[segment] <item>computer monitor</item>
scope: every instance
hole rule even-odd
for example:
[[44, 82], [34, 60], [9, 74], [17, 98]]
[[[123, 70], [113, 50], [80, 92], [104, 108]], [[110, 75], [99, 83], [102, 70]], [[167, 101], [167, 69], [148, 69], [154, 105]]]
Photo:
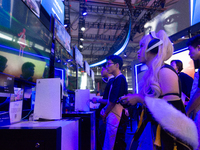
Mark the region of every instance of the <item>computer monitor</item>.
[[1, 64], [4, 64], [4, 66], [1, 70], [1, 72], [12, 75], [18, 78], [33, 82], [36, 82], [36, 79], [41, 78], [46, 78], [49, 76], [50, 60], [52, 41], [52, 33], [43, 25], [38, 17], [28, 8], [26, 4], [21, 1], [6, 0], [1, 2], [2, 3], [0, 11], [0, 56]]

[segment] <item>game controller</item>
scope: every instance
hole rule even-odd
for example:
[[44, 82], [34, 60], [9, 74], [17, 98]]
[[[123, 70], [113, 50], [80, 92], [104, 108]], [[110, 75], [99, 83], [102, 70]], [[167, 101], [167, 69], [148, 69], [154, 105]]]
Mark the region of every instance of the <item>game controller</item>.
[[118, 103], [122, 104], [126, 101], [124, 100], [120, 100], [124, 97], [126, 96], [122, 96], [118, 98], [117, 103], [118, 105]]

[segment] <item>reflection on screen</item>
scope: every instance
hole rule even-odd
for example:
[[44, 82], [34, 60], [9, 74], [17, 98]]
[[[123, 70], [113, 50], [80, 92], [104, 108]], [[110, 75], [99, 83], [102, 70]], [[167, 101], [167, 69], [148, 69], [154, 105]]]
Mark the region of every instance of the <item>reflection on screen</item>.
[[74, 62], [72, 57], [65, 49], [56, 39], [55, 41], [55, 68], [56, 66], [55, 73], [55, 77], [58, 77], [62, 79], [63, 81], [64, 88], [64, 92], [68, 90], [75, 91], [76, 87], [76, 82], [77, 84], [76, 77], [76, 66], [75, 62]]
[[63, 25], [64, 23], [64, 5], [62, 1], [60, 0], [42, 0], [42, 5], [48, 13], [50, 17], [52, 13], [53, 16], [56, 15], [56, 17], [60, 20]]
[[2, 2], [2, 7], [0, 10], [0, 57], [6, 58], [6, 66], [2, 72], [13, 75], [17, 77], [22, 78], [29, 81], [35, 82], [37, 78], [43, 78], [48, 77], [49, 71], [50, 59], [50, 52], [52, 41], [52, 35], [49, 31], [22, 1], [17, 1], [7, 0]]
[[41, 0], [23, 0], [27, 5], [36, 15], [37, 16], [39, 17], [40, 15], [40, 10]]
[[55, 22], [54, 25], [55, 29], [54, 30], [56, 39], [57, 39], [68, 52], [70, 52], [71, 48], [70, 49], [71, 38], [70, 36], [63, 25], [55, 18]]

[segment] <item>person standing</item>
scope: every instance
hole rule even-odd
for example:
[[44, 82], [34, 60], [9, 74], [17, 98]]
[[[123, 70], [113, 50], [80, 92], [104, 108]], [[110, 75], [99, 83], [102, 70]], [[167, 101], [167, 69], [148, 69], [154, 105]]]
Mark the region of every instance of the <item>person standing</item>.
[[138, 129], [134, 135], [134, 141], [138, 142], [138, 149], [146, 149], [151, 150], [155, 149], [170, 150], [187, 150], [196, 149], [198, 145], [198, 139], [196, 126], [192, 120], [186, 116], [185, 112], [185, 108], [182, 102], [181, 98], [181, 94], [180, 85], [178, 81], [178, 76], [176, 72], [172, 66], [164, 64], [164, 61], [168, 60], [172, 56], [174, 48], [172, 44], [165, 31], [161, 30], [158, 33], [152, 32], [141, 39], [140, 44], [140, 49], [138, 52], [138, 57], [139, 61], [146, 64], [148, 68], [143, 77], [139, 94], [129, 94], [121, 99], [121, 102], [125, 104], [135, 105], [137, 103], [143, 104], [143, 110], [141, 114], [140, 121], [138, 125]]
[[181, 83], [182, 97], [183, 102], [185, 103], [185, 101], [189, 101], [190, 97], [190, 93], [192, 88], [193, 80], [194, 79], [185, 73], [180, 71], [184, 70], [183, 69], [183, 64], [181, 60], [172, 60], [171, 62], [171, 66], [174, 68], [178, 75]]
[[[199, 73], [200, 73], [198, 68], [198, 75], [197, 73], [198, 77], [196, 87], [192, 88], [194, 89], [194, 93], [195, 94], [191, 95], [191, 98], [186, 108], [186, 113], [188, 116], [191, 112], [195, 112], [192, 114], [196, 114], [200, 109], [200, 82], [199, 77], [200, 79]], [[198, 35], [194, 37], [189, 40], [187, 44], [190, 52], [189, 53], [190, 56], [194, 61], [199, 60], [200, 60], [200, 35]], [[195, 84], [194, 82], [193, 84]], [[194, 117], [193, 118], [194, 120]]]
[[111, 55], [106, 58], [107, 60], [107, 69], [108, 73], [113, 75], [114, 76], [114, 80], [110, 88], [107, 105], [101, 111], [101, 115], [104, 122], [106, 122], [106, 132], [104, 141], [103, 150], [114, 150], [112, 149], [124, 150], [126, 149], [125, 136], [126, 129], [127, 125], [127, 119], [128, 119], [125, 113], [124, 107], [120, 104], [117, 103], [118, 99], [123, 96], [128, 94], [128, 88], [125, 76], [120, 71], [123, 65], [123, 61], [121, 57], [116, 55]]
[[103, 97], [102, 99], [95, 97], [94, 97], [90, 100], [94, 103], [100, 103], [100, 105], [98, 109], [97, 109], [95, 113], [96, 114], [96, 118], [97, 122], [96, 120], [97, 125], [96, 126], [98, 135], [97, 133], [97, 150], [101, 150], [102, 149], [105, 136], [106, 128], [106, 124], [104, 123], [103, 122], [100, 116], [100, 112], [106, 105], [108, 100], [108, 96], [111, 84], [113, 83], [114, 77], [112, 74], [109, 74], [106, 68], [106, 64], [104, 63], [102, 66], [101, 74], [102, 78], [103, 81], [107, 83], [104, 91]]
[[[187, 106], [186, 107], [186, 114], [194, 120], [196, 124], [198, 130], [198, 134], [199, 144], [200, 142], [200, 69], [199, 67], [198, 72], [195, 73], [194, 80], [191, 92], [191, 96], [190, 101], [189, 101]], [[188, 46], [190, 52], [189, 53], [190, 57], [195, 61], [199, 61], [200, 59], [200, 35], [196, 35], [187, 42], [187, 46]], [[200, 144], [198, 148], [199, 150], [200, 148]]]

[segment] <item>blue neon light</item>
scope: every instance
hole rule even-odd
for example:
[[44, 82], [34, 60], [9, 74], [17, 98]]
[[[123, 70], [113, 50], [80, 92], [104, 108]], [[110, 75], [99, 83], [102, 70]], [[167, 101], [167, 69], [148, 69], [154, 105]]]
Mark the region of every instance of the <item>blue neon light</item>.
[[138, 69], [137, 71], [138, 66], [141, 66], [143, 64], [142, 63], [136, 64], [135, 67], [135, 77], [136, 91], [137, 95], [139, 93], [138, 84], [138, 79], [137, 74], [138, 76]]
[[[131, 21], [129, 24], [129, 30], [125, 41], [123, 45], [118, 51], [114, 53], [114, 55], [118, 55], [122, 53], [127, 46], [129, 42], [131, 29]], [[106, 59], [105, 59], [101, 61], [90, 65], [90, 68], [93, 67], [100, 65], [106, 62]]]
[[183, 48], [173, 52], [173, 54], [176, 54], [189, 49], [187, 48], [189, 47], [184, 47], [186, 48]]
[[[24, 51], [23, 53], [26, 54], [30, 55], [41, 58], [45, 59], [50, 60], [50, 58], [42, 56], [35, 54]], [[19, 50], [14, 48], [8, 47], [0, 44], [0, 47], [7, 49], [11, 49], [10, 50], [19, 52]]]
[[101, 61], [93, 64], [89, 66], [91, 67], [89, 68], [94, 67], [100, 65], [106, 62], [108, 60], [105, 59]]

